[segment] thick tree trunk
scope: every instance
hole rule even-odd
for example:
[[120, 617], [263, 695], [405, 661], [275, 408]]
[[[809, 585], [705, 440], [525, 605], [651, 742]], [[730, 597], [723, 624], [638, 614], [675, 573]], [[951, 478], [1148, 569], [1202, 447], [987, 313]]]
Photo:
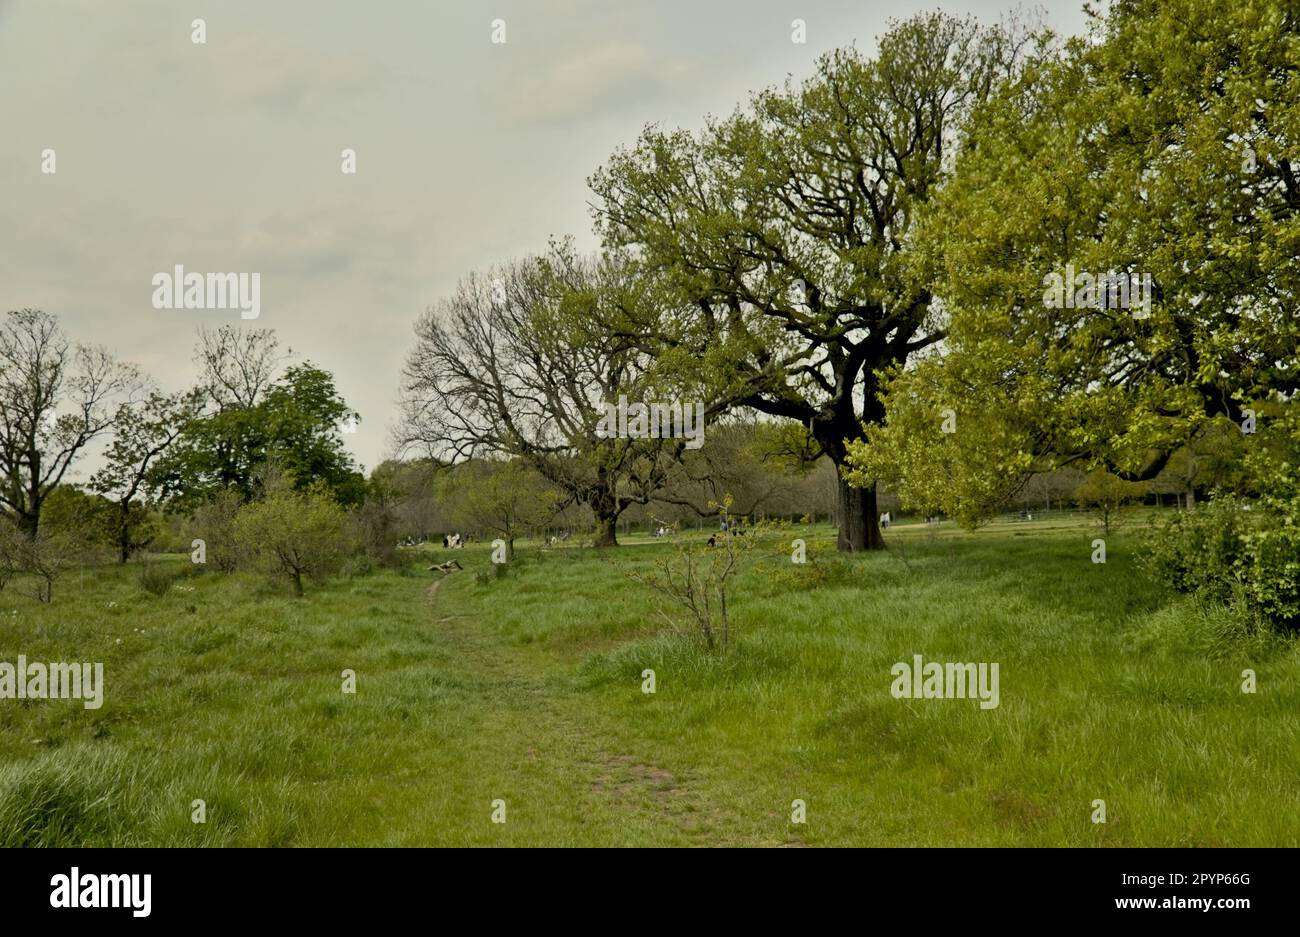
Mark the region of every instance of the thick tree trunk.
[[849, 552], [885, 549], [885, 544], [878, 526], [877, 496], [875, 484], [865, 488], [851, 487], [841, 475], [838, 479], [837, 503], [839, 519], [839, 529], [837, 541], [838, 551]]
[[17, 513], [16, 524], [18, 528], [28, 540], [35, 540], [37, 535], [39, 524], [39, 511], [29, 512], [23, 512]]
[[601, 548], [618, 546], [617, 535], [617, 515], [602, 516], [598, 513], [597, 520], [597, 528], [595, 546]]
[[590, 492], [590, 505], [596, 517], [596, 533], [595, 546], [600, 548], [617, 546], [617, 526], [620, 513], [618, 498], [604, 468], [598, 468], [597, 473], [597, 483]]

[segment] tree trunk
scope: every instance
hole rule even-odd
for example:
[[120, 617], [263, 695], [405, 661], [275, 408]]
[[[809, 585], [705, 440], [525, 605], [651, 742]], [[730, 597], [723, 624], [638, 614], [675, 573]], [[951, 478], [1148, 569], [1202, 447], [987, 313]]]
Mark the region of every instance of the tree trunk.
[[128, 562], [131, 547], [129, 517], [129, 502], [119, 513], [119, 530], [118, 535], [119, 563], [124, 565]]
[[617, 535], [617, 515], [601, 516], [598, 512], [597, 519], [597, 532], [595, 546], [601, 548], [618, 546]]
[[597, 470], [597, 483], [589, 492], [589, 503], [596, 517], [596, 535], [595, 546], [600, 548], [617, 546], [617, 526], [621, 512], [617, 495], [613, 486], [610, 482], [607, 471], [602, 467]]
[[850, 486], [840, 475], [838, 479], [837, 503], [839, 522], [837, 545], [838, 551], [849, 552], [885, 549], [885, 544], [878, 526], [877, 493], [875, 484], [862, 488]]

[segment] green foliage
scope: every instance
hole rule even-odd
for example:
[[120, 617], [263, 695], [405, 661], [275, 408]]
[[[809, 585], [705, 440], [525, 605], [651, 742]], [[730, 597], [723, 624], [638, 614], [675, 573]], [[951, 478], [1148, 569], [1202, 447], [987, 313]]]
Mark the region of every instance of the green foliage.
[[[688, 627], [710, 652], [719, 647], [725, 655], [730, 645], [732, 616], [729, 604], [733, 597], [734, 581], [752, 562], [754, 552], [762, 544], [768, 531], [766, 525], [744, 525], [744, 519], [728, 513], [733, 499], [727, 495], [720, 504], [712, 504], [727, 527], [716, 534], [712, 545], [684, 539], [674, 527], [670, 528], [669, 539], [671, 551], [660, 558], [652, 571], [635, 571], [628, 574], [632, 579], [668, 600], [671, 605], [688, 614]], [[675, 630], [674, 619], [660, 608], [659, 613]]]
[[511, 545], [516, 538], [539, 531], [554, 517], [560, 502], [561, 492], [521, 458], [505, 460], [474, 460], [452, 468], [442, 477], [438, 492], [452, 521], [460, 528], [483, 533], [490, 539], [498, 536]]
[[394, 505], [390, 499], [377, 491], [377, 486], [372, 485], [372, 490], [363, 503], [350, 513], [355, 537], [364, 550], [367, 559], [377, 566], [396, 566], [399, 562], [396, 540], [398, 520]]
[[[1095, 41], [1041, 42], [1023, 71], [974, 112], [954, 173], [919, 221], [920, 269], [943, 304], [947, 325], [942, 353], [892, 373], [885, 397], [888, 425], [868, 432], [869, 450], [855, 454], [864, 472], [900, 476], [899, 491], [974, 514], [996, 511], [1002, 490], [1015, 488], [1026, 474], [1081, 460], [1136, 479], [1152, 477], [1176, 448], [1196, 439], [1207, 423], [1223, 416], [1238, 424], [1250, 403], [1300, 386], [1294, 366], [1300, 323], [1294, 312], [1300, 277], [1300, 206], [1293, 150], [1300, 131], [1300, 26], [1294, 5], [1278, 0], [1229, 5], [1212, 0], [1176, 0], [1168, 3], [1115, 3], [1096, 25]], [[1151, 308], [1102, 308], [1049, 302], [1046, 287], [1069, 267], [1096, 277], [1112, 272], [1152, 277]], [[957, 412], [956, 436], [940, 440], [935, 429], [941, 407]]]
[[13, 577], [22, 569], [26, 538], [18, 526], [0, 514], [0, 591], [3, 591]]
[[259, 569], [272, 578], [287, 580], [292, 586], [296, 595], [303, 595], [303, 579], [321, 581], [329, 574], [337, 571], [354, 547], [346, 514], [321, 484], [305, 490], [297, 490], [284, 483], [275, 483], [266, 493], [263, 499], [244, 506], [234, 518], [234, 531], [241, 550], [253, 568]]
[[299, 490], [321, 483], [341, 505], [359, 504], [365, 495], [365, 480], [344, 448], [338, 427], [348, 417], [356, 418], [335, 389], [331, 374], [308, 363], [291, 367], [254, 403], [227, 402], [217, 411], [190, 421], [177, 443], [159, 462], [154, 474], [163, 493], [176, 508], [191, 508], [209, 499], [216, 491], [234, 489], [245, 501], [257, 496], [257, 469], [268, 462], [278, 462], [294, 479]]
[[851, 582], [854, 574], [854, 566], [824, 541], [815, 539], [805, 546], [805, 563], [792, 563], [789, 557], [780, 557], [778, 561], [772, 564], [766, 577], [770, 587], [775, 593], [810, 590]]
[[1179, 512], [1164, 524], [1149, 531], [1145, 538], [1145, 562], [1158, 577], [1180, 592], [1201, 594], [1211, 599], [1226, 603], [1243, 594], [1246, 586], [1245, 535], [1254, 518], [1246, 509], [1249, 503], [1230, 495], [1221, 495], [1191, 510]]
[[[99, 552], [115, 544], [116, 507], [101, 495], [88, 493], [70, 485], [60, 485], [52, 490], [46, 499], [42, 510], [41, 527], [47, 535], [56, 536], [70, 543], [77, 543], [88, 552]], [[137, 514], [137, 523], [147, 527], [147, 520]]]
[[[749, 408], [806, 426], [820, 450], [841, 468], [851, 440], [863, 445], [864, 429], [882, 421], [881, 375], [944, 338], [928, 280], [918, 272], [916, 221], [942, 182], [964, 119], [1005, 71], [1015, 71], [1012, 34], [934, 12], [891, 23], [872, 59], [849, 47], [821, 56], [810, 79], [760, 91], [742, 108], [696, 135], [652, 126], [591, 178], [599, 230], [608, 248], [632, 248], [660, 278], [667, 295], [636, 328], [662, 370], [693, 378], [715, 409]], [[840, 550], [880, 548], [873, 478], [856, 476], [865, 493], [840, 492], [857, 515], [843, 523]]]
[[1300, 627], [1300, 529], [1295, 520], [1300, 514], [1300, 498], [1273, 497], [1252, 501], [1224, 493], [1179, 515], [1146, 537], [1146, 563], [1158, 577], [1177, 589], [1225, 604], [1241, 604], [1281, 628]]
[[1074, 497], [1077, 504], [1090, 510], [1107, 534], [1119, 527], [1127, 514], [1131, 512], [1135, 502], [1141, 498], [1147, 488], [1146, 484], [1127, 481], [1103, 469], [1096, 469], [1074, 491]]
[[241, 550], [235, 521], [243, 504], [242, 495], [236, 489], [224, 489], [217, 492], [194, 512], [191, 526], [192, 538], [204, 541], [206, 557], [206, 563], [225, 573], [233, 572], [239, 564]]

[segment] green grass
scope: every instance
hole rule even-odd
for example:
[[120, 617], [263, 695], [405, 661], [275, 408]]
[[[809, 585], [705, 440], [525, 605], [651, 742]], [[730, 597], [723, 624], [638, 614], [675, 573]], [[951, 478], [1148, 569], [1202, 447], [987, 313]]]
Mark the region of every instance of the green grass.
[[[1226, 613], [1197, 606], [1152, 584], [1136, 565], [1132, 540], [1112, 534], [1105, 566], [1090, 563], [1092, 530], [1069, 518], [1034, 519], [965, 535], [950, 528], [895, 527], [890, 554], [831, 557], [830, 530], [797, 528], [759, 554], [734, 589], [734, 643], [725, 657], [665, 633], [660, 600], [628, 577], [670, 549], [644, 537], [614, 551], [521, 548], [506, 576], [491, 581], [473, 574], [489, 566], [486, 544], [456, 553], [466, 566], [429, 595], [430, 573], [389, 571], [335, 581], [298, 600], [249, 576], [185, 575], [161, 595], [149, 594], [134, 567], [71, 573], [57, 584], [51, 606], [0, 591], [0, 660], [104, 661], [107, 687], [103, 709], [87, 712], [78, 701], [0, 701], [0, 845], [1286, 845], [1300, 845], [1300, 685], [1297, 642], [1243, 634]], [[919, 653], [927, 660], [999, 662], [1002, 705], [989, 711], [968, 700], [895, 700], [890, 665]], [[788, 538], [805, 536], [819, 559], [812, 569], [790, 564]], [[341, 693], [342, 670], [357, 671], [357, 695]], [[1245, 668], [1257, 671], [1258, 693], [1239, 692]], [[789, 823], [794, 799], [807, 802], [807, 824]], [[1090, 823], [1093, 800], [1106, 800], [1107, 823]], [[207, 803], [207, 824], [190, 822], [195, 798]], [[640, 692], [645, 668], [656, 671], [657, 693]], [[495, 799], [506, 801], [507, 823], [490, 822]]]

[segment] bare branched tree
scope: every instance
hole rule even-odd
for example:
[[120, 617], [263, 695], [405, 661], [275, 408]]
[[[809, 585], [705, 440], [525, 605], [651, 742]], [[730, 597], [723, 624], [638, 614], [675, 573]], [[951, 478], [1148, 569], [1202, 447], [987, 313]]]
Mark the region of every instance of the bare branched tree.
[[520, 457], [564, 493], [569, 502], [589, 505], [597, 519], [597, 545], [616, 545], [616, 520], [629, 505], [648, 503], [683, 449], [686, 439], [612, 438], [599, 429], [605, 406], [625, 395], [633, 402], [664, 391], [651, 373], [652, 362], [630, 342], [613, 334], [603, 325], [627, 307], [654, 301], [647, 286], [617, 260], [575, 257], [566, 245], [556, 245], [546, 256], [519, 261], [464, 281], [454, 295], [424, 315], [416, 326], [417, 344], [405, 366], [402, 403], [405, 417], [396, 437], [400, 448], [422, 447], [431, 458], [450, 463], [493, 454]]
[[250, 408], [256, 404], [278, 374], [280, 367], [292, 354], [292, 348], [281, 353], [278, 340], [271, 329], [244, 329], [231, 325], [224, 325], [215, 330], [200, 328], [194, 361], [201, 373], [202, 387], [218, 411], [231, 406]]
[[117, 361], [104, 347], [69, 344], [54, 316], [35, 309], [8, 312], [0, 326], [0, 511], [10, 515], [29, 540], [36, 537], [43, 503], [86, 447], [113, 425], [119, 402], [137, 393], [141, 382], [134, 367]]

